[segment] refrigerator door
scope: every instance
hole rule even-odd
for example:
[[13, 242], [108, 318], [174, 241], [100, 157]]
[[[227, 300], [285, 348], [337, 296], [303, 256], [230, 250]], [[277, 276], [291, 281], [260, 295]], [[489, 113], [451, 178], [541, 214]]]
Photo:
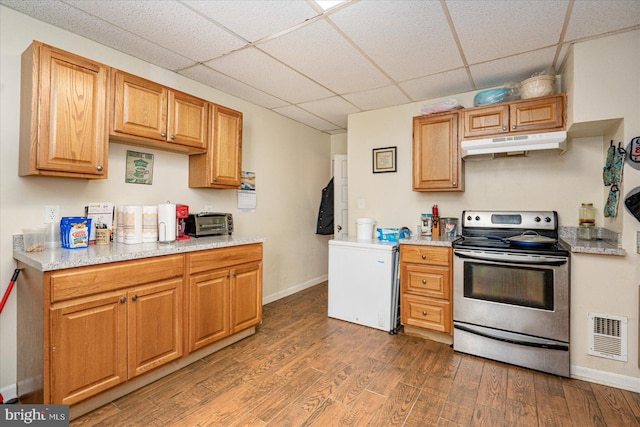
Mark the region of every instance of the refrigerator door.
[[394, 333], [397, 329], [398, 283], [398, 244], [366, 242], [362, 243], [351, 239], [350, 241], [338, 240], [329, 242], [328, 315], [330, 317]]

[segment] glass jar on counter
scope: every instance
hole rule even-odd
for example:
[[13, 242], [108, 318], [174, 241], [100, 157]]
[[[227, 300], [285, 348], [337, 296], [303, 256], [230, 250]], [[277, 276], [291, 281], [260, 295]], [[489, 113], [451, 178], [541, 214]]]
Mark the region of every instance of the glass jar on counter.
[[595, 209], [592, 203], [582, 203], [579, 210], [579, 224], [591, 225], [595, 225]]

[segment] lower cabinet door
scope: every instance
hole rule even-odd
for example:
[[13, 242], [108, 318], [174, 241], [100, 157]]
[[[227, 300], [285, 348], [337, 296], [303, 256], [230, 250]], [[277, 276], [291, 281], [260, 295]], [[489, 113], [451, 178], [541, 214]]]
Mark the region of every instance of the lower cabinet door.
[[127, 292], [128, 308], [128, 379], [136, 376], [181, 357], [183, 353], [182, 332], [182, 299], [181, 290], [182, 278], [176, 278], [133, 289]]
[[243, 265], [231, 270], [231, 334], [258, 324], [261, 320], [262, 308], [262, 263], [252, 263]]
[[127, 380], [127, 367], [126, 363], [127, 345], [126, 316], [127, 310], [125, 296], [112, 294], [108, 296], [98, 296], [78, 302], [52, 307], [50, 314], [50, 402], [56, 404], [66, 404], [70, 405], [97, 394]]
[[189, 286], [189, 351], [193, 351], [206, 346], [225, 337], [230, 334], [229, 296], [229, 283], [230, 273], [228, 269], [224, 269], [197, 275], [191, 278]]

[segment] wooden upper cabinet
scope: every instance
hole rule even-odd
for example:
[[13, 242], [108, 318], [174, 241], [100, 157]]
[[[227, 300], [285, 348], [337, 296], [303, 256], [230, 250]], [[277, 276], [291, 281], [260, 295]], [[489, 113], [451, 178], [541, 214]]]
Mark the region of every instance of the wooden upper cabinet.
[[210, 125], [210, 137], [206, 154], [189, 156], [189, 187], [196, 188], [200, 187], [217, 188], [240, 188], [242, 156], [242, 137], [243, 117], [242, 113], [216, 104], [211, 104]]
[[193, 96], [173, 90], [148, 80], [117, 70], [112, 70], [112, 116], [110, 134], [113, 140], [138, 145], [170, 151], [185, 153], [202, 153], [206, 148], [207, 138], [208, 102]]
[[462, 112], [464, 119], [464, 138], [495, 136], [512, 133], [524, 133], [560, 130], [565, 127], [565, 115], [564, 111], [565, 97], [564, 93], [549, 96], [467, 109]]
[[108, 144], [107, 107], [109, 80], [109, 67], [39, 42], [33, 42], [22, 55], [21, 76], [21, 112], [19, 162], [19, 176], [37, 175], [97, 179], [107, 178]]
[[440, 113], [428, 115], [413, 117], [413, 191], [463, 191], [462, 172], [458, 135], [458, 113]]

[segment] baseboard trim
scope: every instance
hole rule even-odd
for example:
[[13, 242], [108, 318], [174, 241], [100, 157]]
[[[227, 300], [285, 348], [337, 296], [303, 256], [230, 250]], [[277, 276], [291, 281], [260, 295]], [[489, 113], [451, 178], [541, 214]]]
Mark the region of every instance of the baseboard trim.
[[640, 393], [640, 383], [636, 377], [627, 376], [573, 365], [571, 367], [571, 378], [578, 379], [590, 382]]
[[16, 384], [11, 384], [9, 385], [4, 387], [0, 389], [0, 394], [2, 395], [3, 401], [4, 402], [6, 402], [17, 397], [17, 388]]
[[263, 297], [262, 303], [264, 305], [294, 294], [303, 290], [311, 287], [321, 283], [328, 280], [328, 274], [326, 274], [294, 286], [279, 292]]

